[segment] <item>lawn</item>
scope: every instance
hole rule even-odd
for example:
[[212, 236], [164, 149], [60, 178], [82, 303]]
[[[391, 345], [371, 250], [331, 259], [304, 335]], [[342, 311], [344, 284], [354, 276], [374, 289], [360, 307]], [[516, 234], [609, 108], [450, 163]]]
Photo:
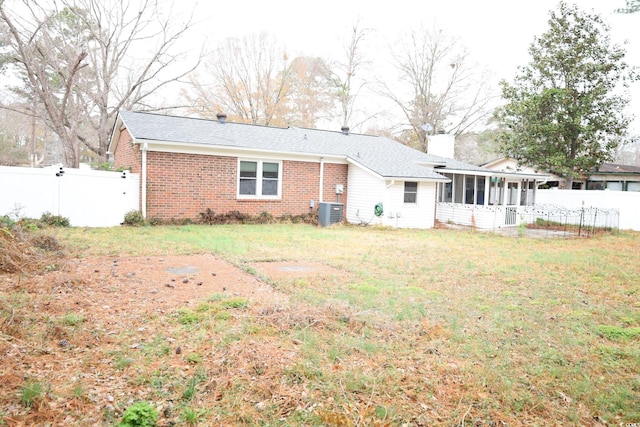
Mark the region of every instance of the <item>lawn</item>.
[[[105, 337], [105, 326], [72, 311], [54, 319], [30, 310], [34, 296], [26, 291], [1, 292], [2, 345], [36, 357], [51, 321], [74, 336], [96, 335], [109, 346], [94, 346], [80, 357], [63, 348], [51, 350], [61, 358], [73, 359], [76, 372], [67, 382], [54, 380], [46, 362], [38, 366], [39, 375], [13, 381], [13, 388], [0, 392], [0, 414], [8, 425], [28, 424], [43, 407], [56, 424], [83, 425], [90, 421], [111, 425], [123, 420], [157, 419], [157, 425], [256, 425], [425, 426], [616, 425], [640, 422], [640, 233], [624, 232], [585, 239], [538, 239], [459, 230], [400, 230], [346, 226], [322, 228], [302, 224], [270, 225], [126, 227], [103, 229], [66, 228], [53, 231], [71, 258], [186, 255], [213, 253], [273, 287], [282, 298], [265, 302], [218, 292], [189, 307], [137, 319], [145, 325]], [[320, 263], [330, 268], [317, 275], [270, 277], [255, 266], [283, 261]], [[118, 384], [118, 393], [106, 403], [95, 398], [95, 383], [81, 378], [99, 369], [104, 388]], [[174, 342], [189, 342], [187, 350], [176, 353]], [[81, 286], [70, 285], [71, 292], [81, 292]]]

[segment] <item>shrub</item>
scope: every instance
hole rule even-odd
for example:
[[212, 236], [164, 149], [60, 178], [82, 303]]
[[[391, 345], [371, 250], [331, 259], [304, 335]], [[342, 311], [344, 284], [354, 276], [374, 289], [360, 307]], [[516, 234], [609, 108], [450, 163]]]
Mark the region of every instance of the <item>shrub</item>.
[[101, 163], [92, 163], [91, 165], [92, 169], [96, 170], [109, 171], [113, 171], [113, 163], [111, 162], [103, 162]]
[[37, 235], [32, 238], [31, 242], [33, 246], [39, 249], [50, 252], [58, 251], [62, 249], [62, 245], [59, 242], [56, 237], [50, 235], [42, 234], [41, 235]]
[[46, 225], [54, 227], [70, 227], [70, 221], [68, 218], [58, 215], [53, 215], [49, 212], [44, 212], [40, 218], [40, 222]]
[[2, 215], [4, 216], [0, 217], [0, 227], [8, 229], [10, 229], [15, 223], [12, 218], [7, 215]]
[[123, 224], [129, 226], [140, 226], [145, 225], [145, 220], [143, 216], [141, 211], [137, 210], [131, 210], [125, 214]]
[[271, 213], [264, 211], [257, 215], [251, 215], [242, 213], [238, 211], [230, 211], [225, 214], [217, 214], [212, 209], [207, 208], [205, 212], [201, 212], [199, 222], [203, 224], [213, 225], [214, 224], [260, 224], [283, 223], [304, 223], [317, 225], [317, 215], [311, 213], [296, 215], [289, 214], [278, 217], [274, 217]]
[[202, 223], [210, 225], [214, 224], [216, 219], [216, 215], [214, 211], [212, 209], [208, 208], [207, 208], [205, 212], [201, 212], [200, 214]]
[[132, 404], [126, 409], [121, 420], [117, 425], [119, 427], [152, 427], [157, 425], [158, 416], [158, 412], [150, 403], [143, 401]]

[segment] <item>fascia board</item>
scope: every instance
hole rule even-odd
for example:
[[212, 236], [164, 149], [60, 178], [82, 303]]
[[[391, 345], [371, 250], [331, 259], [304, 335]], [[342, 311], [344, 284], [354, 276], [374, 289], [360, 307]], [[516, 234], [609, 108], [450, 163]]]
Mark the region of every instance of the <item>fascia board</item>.
[[107, 154], [114, 154], [121, 135], [121, 129], [123, 125], [123, 121], [120, 115], [118, 114], [115, 121], [111, 132], [109, 145], [107, 150]]
[[436, 172], [442, 174], [446, 173], [461, 174], [481, 176], [494, 176], [508, 178], [513, 178], [515, 179], [522, 178], [541, 179], [539, 180], [548, 179], [550, 175], [536, 174], [512, 173], [500, 171], [492, 171], [490, 170], [486, 171], [464, 170], [452, 169], [446, 168], [448, 169], [436, 169]]

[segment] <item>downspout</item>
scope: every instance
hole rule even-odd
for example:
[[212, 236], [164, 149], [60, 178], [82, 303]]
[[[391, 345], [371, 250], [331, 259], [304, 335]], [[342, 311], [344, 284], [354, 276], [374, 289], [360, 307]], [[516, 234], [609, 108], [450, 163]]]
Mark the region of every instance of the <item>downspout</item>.
[[324, 168], [324, 159], [322, 156], [320, 159], [320, 164], [319, 193], [319, 203], [323, 202], [323, 196]]
[[147, 185], [147, 154], [148, 144], [144, 143], [142, 146], [142, 158], [141, 173], [142, 177], [141, 188], [141, 210], [143, 218], [147, 218], [146, 211], [147, 199], [146, 195]]

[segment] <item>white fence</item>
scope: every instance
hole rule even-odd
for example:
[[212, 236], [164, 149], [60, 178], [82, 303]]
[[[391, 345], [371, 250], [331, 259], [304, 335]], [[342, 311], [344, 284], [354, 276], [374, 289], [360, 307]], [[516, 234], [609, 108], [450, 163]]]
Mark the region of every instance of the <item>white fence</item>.
[[590, 207], [605, 209], [619, 209], [619, 228], [623, 229], [640, 230], [640, 192], [629, 192], [605, 190], [565, 190], [551, 189], [549, 190], [537, 190], [536, 197], [536, 205], [552, 205], [559, 206], [569, 209], [592, 208]]
[[75, 169], [56, 167], [40, 168], [0, 167], [0, 216], [4, 215], [34, 218], [39, 218], [45, 212], [69, 218], [71, 226], [106, 227], [118, 225], [123, 222], [124, 216], [128, 211], [139, 209], [139, 175], [119, 172], [96, 171], [89, 169]]

